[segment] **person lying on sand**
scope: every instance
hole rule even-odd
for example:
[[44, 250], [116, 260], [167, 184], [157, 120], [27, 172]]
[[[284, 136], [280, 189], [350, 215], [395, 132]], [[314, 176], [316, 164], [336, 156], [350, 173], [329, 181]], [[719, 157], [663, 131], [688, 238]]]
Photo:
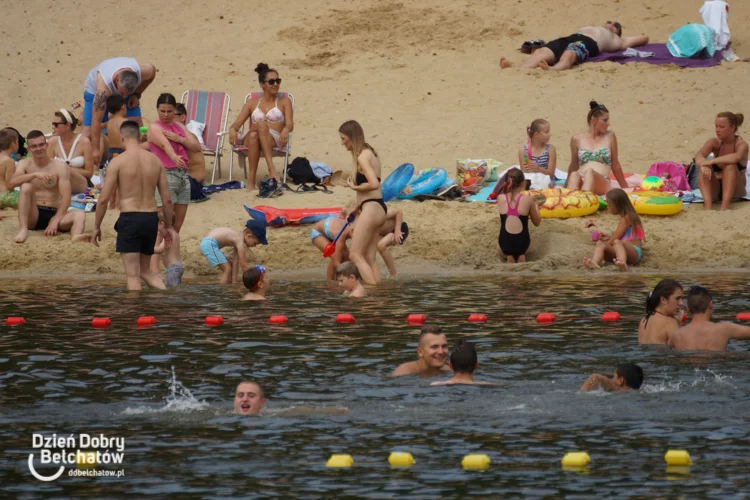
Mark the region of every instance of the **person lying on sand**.
[[611, 378], [600, 374], [592, 374], [581, 387], [579, 392], [588, 392], [600, 388], [608, 392], [619, 392], [639, 389], [642, 385], [644, 380], [643, 370], [638, 365], [631, 363], [627, 363], [618, 365]]
[[391, 376], [395, 377], [400, 376], [418, 374], [423, 377], [436, 376], [442, 372], [451, 370], [446, 365], [446, 361], [448, 357], [448, 345], [446, 336], [443, 332], [442, 328], [432, 325], [422, 327], [419, 339], [417, 350], [418, 360], [407, 362], [395, 369]]
[[454, 371], [454, 376], [450, 380], [433, 382], [432, 386], [461, 384], [468, 385], [487, 385], [494, 386], [495, 384], [488, 382], [479, 382], [473, 380], [473, 374], [479, 363], [475, 346], [472, 342], [466, 341], [460, 338], [451, 352], [449, 364], [451, 369]]
[[[645, 35], [626, 37], [622, 37], [622, 27], [619, 22], [607, 21], [604, 26], [585, 26], [573, 35], [556, 39], [535, 50], [527, 60], [522, 63], [521, 68], [537, 68], [557, 70], [566, 70], [602, 53], [623, 51], [628, 48], [641, 46], [648, 43], [649, 37]], [[506, 57], [501, 57], [500, 64], [502, 70], [512, 65]]]
[[688, 309], [692, 316], [691, 323], [675, 331], [669, 338], [668, 344], [678, 351], [725, 351], [730, 339], [750, 340], [750, 327], [743, 326], [726, 322], [719, 323], [711, 322], [713, 311], [713, 301], [709, 291], [701, 286], [693, 286], [688, 293]]
[[638, 344], [646, 344], [667, 345], [670, 336], [681, 326], [683, 311], [683, 289], [678, 281], [671, 279], [663, 279], [656, 286], [653, 291], [649, 292], [646, 302], [646, 316], [639, 322], [638, 339]]

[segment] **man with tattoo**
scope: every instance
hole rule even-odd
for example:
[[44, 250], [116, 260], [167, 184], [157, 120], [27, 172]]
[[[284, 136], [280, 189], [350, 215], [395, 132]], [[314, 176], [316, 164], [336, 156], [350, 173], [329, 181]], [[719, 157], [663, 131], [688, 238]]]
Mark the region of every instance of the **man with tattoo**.
[[101, 123], [107, 121], [108, 117], [106, 109], [108, 97], [113, 94], [118, 94], [127, 100], [127, 117], [135, 121], [142, 127], [140, 100], [142, 93], [154, 81], [156, 74], [156, 68], [151, 64], [139, 64], [134, 58], [120, 57], [104, 60], [90, 71], [85, 82], [84, 95], [85, 104], [84, 109], [83, 132], [91, 141], [94, 159], [94, 165], [98, 166], [101, 161], [103, 148], [101, 136]]

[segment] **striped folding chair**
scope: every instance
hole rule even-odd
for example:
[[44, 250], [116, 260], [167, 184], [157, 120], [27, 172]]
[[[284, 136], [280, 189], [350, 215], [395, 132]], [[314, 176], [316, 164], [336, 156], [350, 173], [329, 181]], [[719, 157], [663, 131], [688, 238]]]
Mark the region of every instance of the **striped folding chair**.
[[[273, 148], [272, 157], [284, 157], [283, 180], [282, 185], [286, 187], [287, 181], [287, 169], [289, 161], [289, 155], [291, 150], [292, 138], [293, 133], [289, 133], [289, 139], [286, 148]], [[247, 165], [247, 148], [242, 145], [238, 147], [232, 146], [232, 151], [238, 155], [238, 162], [244, 172], [246, 180], [248, 178]], [[263, 97], [263, 92], [253, 92], [245, 96], [245, 103], [249, 100], [259, 99]], [[278, 98], [289, 97], [292, 103], [292, 108], [295, 109], [295, 99], [292, 93], [285, 92], [278, 92]], [[240, 138], [244, 132], [245, 125], [244, 122], [242, 127], [237, 134]], [[233, 155], [230, 159], [230, 181], [232, 174]]]
[[[223, 153], [224, 142], [231, 100], [230, 96], [224, 92], [189, 90], [182, 94], [181, 101], [186, 107], [188, 120], [194, 120], [205, 125], [203, 136], [204, 146], [204, 155], [214, 157], [214, 165], [211, 180], [213, 185], [217, 169], [221, 178], [221, 157]], [[230, 181], [231, 179], [231, 152], [230, 154]]]

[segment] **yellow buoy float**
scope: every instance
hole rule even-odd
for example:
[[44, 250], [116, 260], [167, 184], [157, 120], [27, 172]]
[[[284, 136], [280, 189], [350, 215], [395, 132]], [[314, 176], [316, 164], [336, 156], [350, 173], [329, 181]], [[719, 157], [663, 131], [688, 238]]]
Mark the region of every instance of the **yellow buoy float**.
[[599, 210], [600, 202], [599, 198], [593, 193], [579, 190], [575, 190], [564, 188], [551, 188], [540, 190], [531, 190], [523, 193], [533, 196], [543, 195], [546, 198], [544, 203], [540, 206], [540, 215], [544, 218], [563, 218], [580, 217], [590, 215]]
[[652, 191], [633, 191], [629, 196], [636, 212], [641, 215], [674, 215], [681, 212], [683, 205], [682, 200], [678, 197], [671, 193]]

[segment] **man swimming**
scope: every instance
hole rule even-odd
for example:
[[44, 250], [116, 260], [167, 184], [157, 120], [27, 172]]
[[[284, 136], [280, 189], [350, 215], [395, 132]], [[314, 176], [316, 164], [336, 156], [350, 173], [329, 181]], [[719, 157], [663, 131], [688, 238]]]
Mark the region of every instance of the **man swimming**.
[[[585, 26], [573, 35], [552, 40], [544, 46], [536, 49], [526, 61], [522, 63], [521, 68], [537, 68], [559, 70], [567, 70], [589, 58], [598, 56], [600, 53], [615, 52], [647, 44], [650, 38], [646, 35], [627, 37], [622, 37], [622, 27], [619, 22], [607, 21], [604, 26]], [[512, 66], [506, 57], [501, 57], [500, 66], [504, 69]]]
[[448, 344], [446, 336], [440, 327], [431, 325], [423, 327], [420, 334], [417, 350], [418, 359], [403, 364], [396, 368], [392, 374], [395, 377], [406, 375], [419, 374], [423, 377], [439, 375], [442, 371], [449, 371], [449, 368], [445, 365], [448, 355]]
[[236, 413], [243, 415], [256, 415], [263, 409], [267, 401], [262, 388], [258, 383], [251, 381], [243, 381], [236, 386], [234, 401], [234, 409]]
[[642, 386], [644, 379], [644, 375], [643, 371], [638, 365], [631, 363], [619, 364], [613, 374], [612, 378], [599, 374], [592, 374], [580, 388], [578, 392], [588, 392], [600, 388], [608, 392], [619, 392], [633, 390], [637, 390]]
[[452, 385], [456, 384], [473, 385], [497, 385], [489, 382], [479, 382], [473, 380], [473, 374], [479, 363], [475, 345], [471, 342], [460, 339], [455, 345], [450, 356], [450, 367], [454, 372], [454, 376], [450, 380], [433, 382], [431, 385], [435, 386], [440, 385]]
[[701, 286], [693, 286], [688, 293], [688, 302], [687, 306], [692, 316], [691, 322], [670, 335], [668, 344], [678, 351], [690, 350], [711, 351], [725, 351], [730, 339], [750, 340], [750, 327], [743, 326], [727, 322], [716, 323], [711, 321], [713, 310], [713, 301], [709, 291]]

